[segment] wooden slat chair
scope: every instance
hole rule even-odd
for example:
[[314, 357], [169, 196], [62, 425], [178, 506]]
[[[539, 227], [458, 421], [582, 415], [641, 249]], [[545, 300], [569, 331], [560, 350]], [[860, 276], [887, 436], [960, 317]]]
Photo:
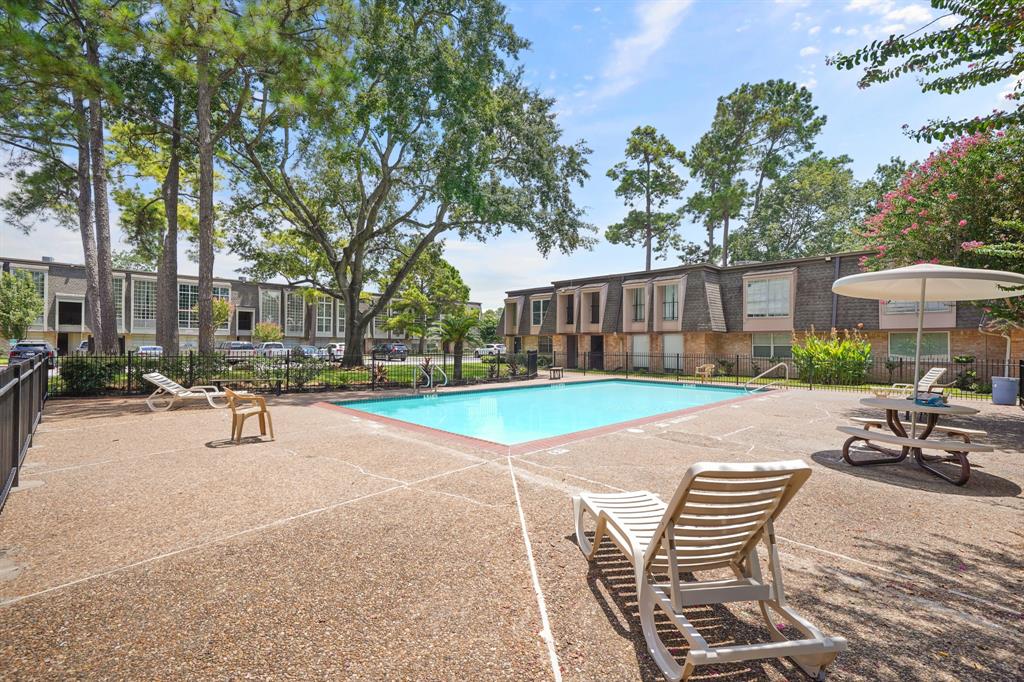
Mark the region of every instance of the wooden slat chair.
[[225, 399], [225, 393], [215, 386], [200, 385], [186, 388], [157, 372], [150, 372], [142, 375], [145, 380], [156, 386], [157, 390], [146, 399], [146, 403], [151, 411], [165, 411], [170, 409], [179, 399], [204, 398], [212, 408], [225, 408], [229, 406]]
[[[808, 465], [800, 460], [754, 464], [698, 463], [689, 468], [669, 504], [647, 491], [612, 494], [583, 494], [573, 499], [577, 542], [589, 560], [594, 560], [599, 545], [606, 537], [614, 542], [634, 566], [641, 622], [648, 649], [665, 676], [671, 680], [687, 679], [698, 666], [787, 656], [814, 679], [824, 680], [825, 669], [846, 646], [844, 637], [828, 637], [787, 605], [773, 523], [811, 473]], [[773, 642], [712, 647], [683, 613], [684, 607], [755, 600], [772, 636]], [[689, 650], [681, 666], [658, 635], [655, 617], [659, 608], [689, 643]], [[736, 578], [723, 580], [683, 581], [683, 574], [723, 568], [731, 569]], [[803, 636], [791, 641], [780, 632], [767, 609], [775, 611]], [[756, 548], [762, 540], [767, 548], [770, 581], [763, 578]], [[597, 519], [593, 543], [588, 541], [583, 528], [585, 514]]]
[[229, 406], [232, 413], [232, 438], [236, 444], [240, 444], [242, 432], [245, 420], [252, 416], [259, 416], [260, 436], [267, 436], [269, 431], [270, 440], [274, 440], [274, 436], [271, 416], [264, 397], [243, 393], [239, 393], [229, 389], [225, 389]]

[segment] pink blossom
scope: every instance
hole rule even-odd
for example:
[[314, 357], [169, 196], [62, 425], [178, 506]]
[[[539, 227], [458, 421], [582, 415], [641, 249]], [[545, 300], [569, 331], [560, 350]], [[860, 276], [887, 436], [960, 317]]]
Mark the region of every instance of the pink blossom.
[[914, 222], [916, 223], [912, 223], [909, 229], [914, 230], [918, 229], [918, 223]]
[[927, 209], [922, 209], [918, 214], [919, 217], [924, 217], [928, 215], [928, 213]]
[[[1001, 130], [995, 133], [996, 137], [997, 137], [1001, 138], [1005, 136], [1005, 132]], [[1011, 97], [1007, 97], [1008, 100]]]
[[961, 244], [962, 250], [967, 251], [971, 251], [985, 245], [980, 241], [973, 240], [971, 241], [966, 241]]
[[907, 199], [910, 203], [914, 203], [918, 200], [912, 195], [908, 195]]
[[967, 222], [965, 219], [961, 219], [958, 223], [959, 227], [962, 227], [966, 226]]
[[930, 261], [931, 264], [939, 264], [939, 259], [937, 258], [932, 258]]
[[952, 192], [947, 194], [947, 198], [951, 201], [955, 201], [958, 197], [958, 193], [954, 192]]
[[995, 180], [1000, 181], [1004, 180], [1005, 179], [1005, 175], [1001, 173], [995, 176]]

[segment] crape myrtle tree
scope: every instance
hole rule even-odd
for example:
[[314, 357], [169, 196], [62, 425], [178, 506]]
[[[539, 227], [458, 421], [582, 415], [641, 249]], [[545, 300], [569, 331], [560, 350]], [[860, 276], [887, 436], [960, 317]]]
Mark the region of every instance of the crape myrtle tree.
[[607, 171], [607, 177], [617, 182], [615, 194], [624, 200], [630, 210], [623, 220], [608, 227], [605, 238], [611, 243], [632, 246], [643, 246], [645, 250], [645, 271], [652, 268], [652, 253], [663, 259], [670, 250], [680, 247], [677, 229], [681, 221], [680, 212], [665, 210], [669, 201], [680, 199], [687, 182], [677, 171], [678, 166], [685, 163], [685, 155], [652, 126], [639, 126], [632, 131], [626, 145], [626, 160], [618, 163]]
[[[331, 38], [348, 62], [332, 71], [315, 106], [302, 110], [270, 88], [242, 117], [242, 126], [231, 142], [237, 161], [231, 222], [233, 250], [250, 262], [253, 276], [279, 276], [294, 284], [306, 284], [341, 301], [347, 313], [344, 364], [361, 365], [366, 326], [390, 304], [423, 254], [441, 238], [485, 240], [506, 231], [530, 233], [541, 253], [566, 252], [592, 244], [588, 226], [571, 196], [571, 188], [586, 179], [584, 143], [563, 144], [551, 101], [526, 86], [514, 61], [527, 44], [506, 20], [505, 9], [498, 1], [440, 0], [402, 2], [381, 0], [359, 3], [347, 24], [329, 26]], [[396, 243], [410, 249], [404, 262], [395, 270], [387, 268]], [[376, 283], [381, 296], [361, 304], [368, 284]]]
[[[1006, 106], [977, 117], [961, 119], [934, 119], [915, 129], [904, 125], [911, 137], [929, 142], [982, 131], [994, 131], [1008, 126], [1024, 124], [1024, 24], [1024, 5], [1018, 0], [931, 0], [931, 6], [943, 14], [915, 31], [878, 40], [850, 54], [839, 54], [829, 58], [827, 62], [843, 70], [864, 69], [858, 84], [862, 88], [891, 81], [908, 74], [917, 77], [923, 91], [951, 94], [1016, 79], [1009, 91], [1005, 93]], [[956, 19], [939, 30], [932, 30], [938, 21], [951, 18]]]
[[[1018, 127], [1005, 131], [981, 132], [961, 137], [937, 150], [921, 163], [911, 166], [896, 188], [885, 195], [876, 212], [867, 219], [858, 234], [862, 244], [874, 252], [861, 258], [861, 266], [868, 270], [877, 270], [926, 262], [1024, 272], [1024, 176], [1019, 172], [1024, 163], [1024, 132]], [[983, 304], [991, 320], [1018, 326], [1024, 325], [1024, 297], [994, 300]]]

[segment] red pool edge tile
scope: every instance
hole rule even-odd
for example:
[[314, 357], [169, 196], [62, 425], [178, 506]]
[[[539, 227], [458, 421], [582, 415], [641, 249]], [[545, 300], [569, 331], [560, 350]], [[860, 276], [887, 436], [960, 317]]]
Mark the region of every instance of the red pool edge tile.
[[662, 421], [763, 397], [767, 393], [751, 393], [712, 403], [606, 425], [512, 445], [504, 445], [496, 442], [455, 433], [346, 407], [325, 401], [316, 403], [312, 406], [337, 411], [355, 417], [393, 426], [411, 432], [434, 436], [443, 443], [458, 444], [473, 446], [498, 454], [517, 455], [555, 447], [579, 440], [616, 432], [629, 428]]

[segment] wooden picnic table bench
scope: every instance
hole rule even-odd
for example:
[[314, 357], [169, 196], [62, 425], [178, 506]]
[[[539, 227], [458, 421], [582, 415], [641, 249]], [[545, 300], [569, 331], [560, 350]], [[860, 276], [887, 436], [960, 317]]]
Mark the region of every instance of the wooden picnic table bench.
[[234, 386], [238, 387], [253, 388], [260, 386], [265, 386], [272, 387], [275, 395], [280, 396], [282, 392], [283, 379], [274, 379], [262, 380], [247, 378], [215, 378], [209, 380], [211, 384], [222, 390], [226, 387]]
[[564, 375], [564, 368], [560, 366], [553, 366], [549, 368], [549, 379], [552, 380], [558, 379], [562, 379]]

